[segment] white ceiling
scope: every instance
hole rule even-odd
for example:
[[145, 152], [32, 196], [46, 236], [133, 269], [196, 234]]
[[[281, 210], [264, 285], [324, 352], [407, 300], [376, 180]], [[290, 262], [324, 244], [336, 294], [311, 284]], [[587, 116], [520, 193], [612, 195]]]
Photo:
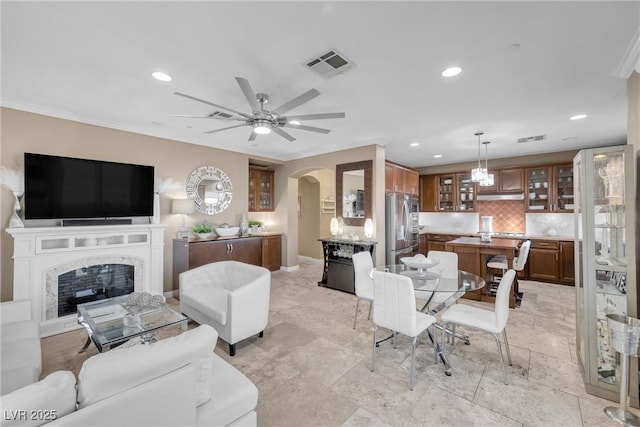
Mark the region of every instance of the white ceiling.
[[[475, 160], [477, 153], [476, 131], [483, 131], [490, 144], [488, 159], [626, 143], [626, 81], [620, 70], [637, 63], [640, 16], [640, 1], [556, 2], [383, 2], [215, 2], [211, 1], [189, 2], [20, 2], [2, 1], [1, 102], [3, 106], [280, 160], [287, 160], [371, 144], [385, 145], [387, 158], [405, 165], [418, 167]], [[288, 113], [299, 114], [345, 111], [346, 118], [304, 123], [333, 130], [327, 135], [290, 129], [297, 140], [291, 143], [273, 133], [248, 143], [249, 126], [212, 134], [202, 132], [231, 125], [217, 120], [175, 118], [172, 114], [207, 115], [216, 109], [172, 94], [182, 92], [248, 113], [250, 109], [234, 77], [246, 77], [255, 91], [269, 94], [271, 109], [314, 87], [322, 95]], [[356, 64], [351, 70], [331, 78], [321, 77], [303, 66], [308, 59], [334, 48]], [[441, 77], [441, 71], [452, 64], [464, 68], [461, 75], [448, 79]], [[163, 84], [150, 76], [157, 69], [171, 74], [174, 80]], [[546, 141], [517, 144], [517, 138], [546, 134]], [[589, 115], [585, 120], [569, 121], [569, 117], [581, 113]]]

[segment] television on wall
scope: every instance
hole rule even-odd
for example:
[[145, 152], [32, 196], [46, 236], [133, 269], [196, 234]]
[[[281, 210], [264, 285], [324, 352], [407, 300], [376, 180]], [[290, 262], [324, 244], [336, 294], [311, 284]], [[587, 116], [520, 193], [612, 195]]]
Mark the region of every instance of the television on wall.
[[150, 166], [55, 156], [40, 154], [24, 153], [25, 190], [24, 197], [24, 214], [26, 220], [45, 219], [57, 219], [114, 218], [146, 216], [153, 216], [154, 178], [154, 167]]

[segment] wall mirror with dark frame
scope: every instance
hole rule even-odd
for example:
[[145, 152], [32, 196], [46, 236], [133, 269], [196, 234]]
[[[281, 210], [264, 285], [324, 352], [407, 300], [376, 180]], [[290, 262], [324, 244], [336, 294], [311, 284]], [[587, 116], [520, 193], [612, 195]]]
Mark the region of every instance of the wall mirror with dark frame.
[[336, 215], [343, 218], [344, 225], [355, 226], [364, 226], [365, 219], [371, 217], [372, 213], [372, 178], [373, 160], [363, 161], [336, 165]]

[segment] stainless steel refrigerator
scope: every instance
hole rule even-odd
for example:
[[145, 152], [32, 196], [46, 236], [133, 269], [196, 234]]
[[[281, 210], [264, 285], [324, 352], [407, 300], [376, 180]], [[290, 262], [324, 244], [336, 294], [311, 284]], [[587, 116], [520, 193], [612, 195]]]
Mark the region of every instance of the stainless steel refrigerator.
[[409, 257], [418, 253], [419, 235], [418, 215], [419, 209], [419, 201], [418, 197], [400, 193], [390, 193], [385, 195], [385, 236], [386, 253], [385, 262], [387, 265], [392, 264], [400, 264], [400, 257]]

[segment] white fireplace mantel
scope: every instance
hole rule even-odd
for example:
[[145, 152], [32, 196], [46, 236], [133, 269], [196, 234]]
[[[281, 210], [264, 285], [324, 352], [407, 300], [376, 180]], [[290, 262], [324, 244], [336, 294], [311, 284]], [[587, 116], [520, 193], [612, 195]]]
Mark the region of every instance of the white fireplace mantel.
[[142, 272], [137, 272], [134, 291], [155, 294], [163, 294], [163, 266], [164, 226], [160, 224], [135, 224], [128, 225], [9, 228], [5, 230], [14, 238], [14, 253], [13, 300], [31, 300], [31, 318], [40, 323], [41, 336], [47, 336], [78, 328], [77, 317], [73, 315], [47, 319], [47, 273], [67, 265], [75, 268], [82, 265], [84, 261], [93, 262], [101, 258], [112, 260], [116, 257], [140, 260]]

